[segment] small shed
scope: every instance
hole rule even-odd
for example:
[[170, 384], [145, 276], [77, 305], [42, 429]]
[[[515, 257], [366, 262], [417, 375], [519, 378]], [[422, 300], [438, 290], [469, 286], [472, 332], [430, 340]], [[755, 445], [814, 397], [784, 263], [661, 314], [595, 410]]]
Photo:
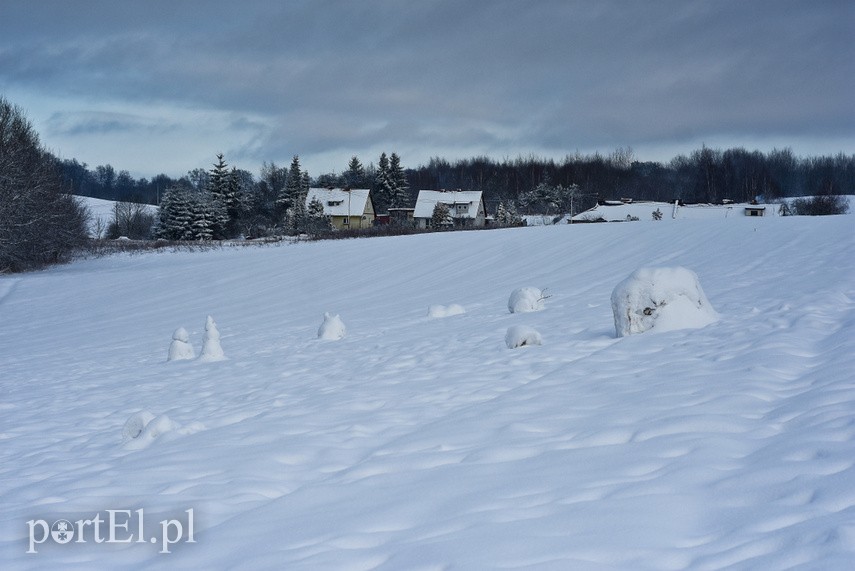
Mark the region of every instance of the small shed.
[[745, 216], [764, 216], [766, 206], [756, 205], [745, 206]]

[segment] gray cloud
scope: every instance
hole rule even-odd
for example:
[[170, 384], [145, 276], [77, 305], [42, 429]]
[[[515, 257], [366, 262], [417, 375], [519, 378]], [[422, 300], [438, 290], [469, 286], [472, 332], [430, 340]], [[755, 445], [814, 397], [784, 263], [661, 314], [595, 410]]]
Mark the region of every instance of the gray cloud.
[[[481, 151], [507, 155], [632, 145], [641, 156], [645, 149], [709, 140], [789, 140], [798, 151], [799, 139], [849, 141], [845, 152], [855, 152], [855, 116], [852, 112], [855, 6], [850, 1], [668, 1], [649, 3], [626, 1], [424, 1], [407, 7], [395, 1], [224, 2], [34, 2], [7, 0], [0, 26], [0, 84], [75, 102], [85, 108], [73, 121], [64, 109], [41, 110], [66, 155], [76, 154], [77, 135], [128, 133], [128, 160], [134, 160], [134, 145], [156, 146], [157, 129], [149, 123], [102, 115], [127, 103], [130, 116], [149, 107], [174, 115], [158, 119], [165, 125], [178, 125], [189, 148], [227, 147], [247, 162], [287, 159], [291, 155], [363, 154], [378, 148], [421, 149], [420, 158], [449, 153], [458, 157]], [[218, 130], [206, 124], [194, 142], [192, 117], [196, 111], [225, 120]], [[131, 168], [148, 172], [160, 167], [138, 163]]]

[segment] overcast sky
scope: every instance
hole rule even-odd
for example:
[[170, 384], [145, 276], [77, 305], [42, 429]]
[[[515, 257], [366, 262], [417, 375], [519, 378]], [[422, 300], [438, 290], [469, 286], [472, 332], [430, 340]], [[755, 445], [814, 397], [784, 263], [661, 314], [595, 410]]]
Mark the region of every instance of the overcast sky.
[[553, 157], [631, 147], [639, 160], [666, 160], [699, 147], [791, 148], [799, 155], [855, 153], [855, 0], [711, 0], [707, 1], [555, 0], [398, 0], [308, 1], [0, 0], [0, 94], [23, 108], [47, 147], [62, 157], [129, 170], [134, 176], [180, 175], [195, 167], [208, 168], [221, 151], [229, 163], [257, 174], [262, 161], [287, 164], [295, 153], [312, 175], [343, 170], [352, 154], [374, 164], [382, 151], [399, 153], [406, 168], [426, 163], [432, 155], [452, 159], [484, 154], [498, 159], [531, 154]]

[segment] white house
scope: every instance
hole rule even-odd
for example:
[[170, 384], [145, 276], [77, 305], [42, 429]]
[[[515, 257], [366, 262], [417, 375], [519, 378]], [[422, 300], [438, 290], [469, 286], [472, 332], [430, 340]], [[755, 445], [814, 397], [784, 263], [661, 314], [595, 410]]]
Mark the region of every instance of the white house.
[[458, 227], [481, 227], [485, 225], [486, 213], [482, 191], [440, 191], [420, 190], [418, 196], [414, 213], [414, 220], [418, 228], [426, 228], [430, 227], [434, 209], [439, 202], [447, 205], [454, 225]]
[[325, 215], [329, 216], [331, 224], [337, 229], [360, 229], [373, 227], [375, 213], [369, 189], [315, 188], [310, 188], [306, 198], [306, 209], [315, 198], [322, 203]]

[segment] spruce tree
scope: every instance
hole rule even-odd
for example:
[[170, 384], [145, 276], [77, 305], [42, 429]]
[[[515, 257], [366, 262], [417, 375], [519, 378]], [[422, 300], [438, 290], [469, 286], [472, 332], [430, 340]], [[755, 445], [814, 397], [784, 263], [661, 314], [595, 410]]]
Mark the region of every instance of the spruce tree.
[[433, 229], [438, 230], [444, 229], [453, 224], [453, 220], [448, 205], [441, 202], [437, 202], [434, 208], [431, 219], [431, 224]]
[[390, 165], [385, 151], [380, 157], [378, 167], [376, 172], [374, 188], [374, 201], [377, 212], [387, 212], [393, 196], [393, 190], [390, 178]]
[[357, 156], [353, 156], [348, 165], [348, 170], [345, 172], [344, 177], [347, 185], [351, 188], [362, 188], [365, 184], [365, 178], [366, 174], [363, 166]]
[[315, 235], [331, 229], [331, 224], [329, 218], [325, 213], [323, 203], [315, 196], [309, 203], [307, 209], [307, 233]]
[[396, 153], [392, 153], [389, 163], [389, 177], [391, 189], [389, 207], [394, 208], [398, 208], [405, 207], [409, 201], [409, 185], [403, 168], [400, 163], [400, 158]]
[[285, 189], [289, 207], [293, 207], [297, 202], [299, 197], [302, 193], [303, 185], [303, 173], [300, 166], [299, 158], [296, 154], [292, 160], [292, 162], [288, 172], [288, 176]]
[[217, 153], [217, 161], [209, 172], [207, 190], [212, 200], [213, 204], [206, 205], [208, 219], [211, 236], [215, 239], [221, 239], [229, 236], [229, 229], [235, 227], [229, 215], [230, 210], [235, 211], [236, 196], [231, 187], [228, 166], [222, 153]]

